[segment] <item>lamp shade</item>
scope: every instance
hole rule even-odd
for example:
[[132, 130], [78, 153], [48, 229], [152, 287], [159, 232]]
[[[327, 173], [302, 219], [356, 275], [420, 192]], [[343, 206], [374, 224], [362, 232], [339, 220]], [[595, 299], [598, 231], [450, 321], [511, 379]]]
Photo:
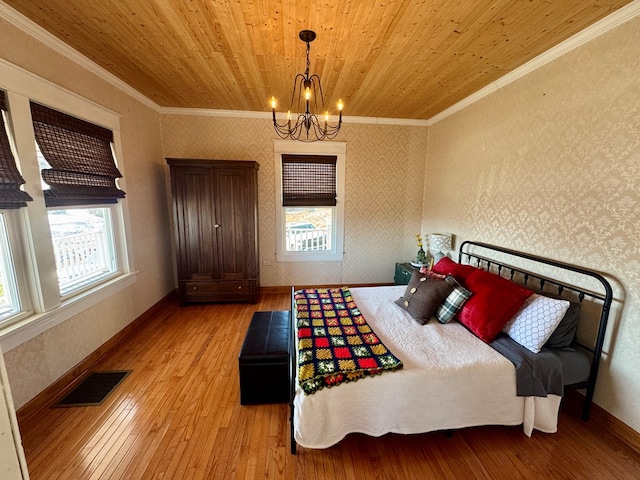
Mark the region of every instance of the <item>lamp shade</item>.
[[434, 257], [437, 253], [441, 252], [445, 254], [451, 250], [451, 243], [452, 238], [451, 234], [447, 233], [434, 233], [429, 235], [429, 250]]

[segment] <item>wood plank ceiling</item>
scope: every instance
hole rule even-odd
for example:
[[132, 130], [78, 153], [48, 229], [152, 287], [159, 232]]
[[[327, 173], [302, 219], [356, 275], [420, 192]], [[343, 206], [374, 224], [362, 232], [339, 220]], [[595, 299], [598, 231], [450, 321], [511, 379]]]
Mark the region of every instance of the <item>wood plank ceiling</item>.
[[269, 100], [274, 94], [281, 105], [288, 105], [294, 76], [305, 69], [305, 45], [298, 37], [299, 30], [312, 29], [318, 37], [311, 45], [311, 72], [320, 75], [328, 106], [334, 106], [340, 96], [345, 102], [345, 115], [372, 117], [423, 119], [430, 118], [630, 2], [626, 0], [240, 0], [113, 0], [96, 2], [84, 0], [3, 0], [4, 2], [163, 107], [269, 111]]

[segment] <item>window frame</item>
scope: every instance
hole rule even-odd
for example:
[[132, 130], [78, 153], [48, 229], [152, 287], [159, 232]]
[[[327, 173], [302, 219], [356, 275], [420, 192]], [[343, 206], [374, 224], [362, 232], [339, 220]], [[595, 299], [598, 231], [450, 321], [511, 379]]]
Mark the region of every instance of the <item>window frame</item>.
[[34, 199], [14, 215], [17, 224], [11, 233], [24, 236], [19, 245], [24, 256], [23, 265], [15, 266], [25, 278], [25, 287], [31, 299], [31, 309], [23, 314], [0, 322], [0, 346], [6, 352], [136, 283], [136, 272], [133, 266], [133, 255], [130, 223], [126, 197], [115, 204], [96, 206], [100, 208], [110, 208], [118, 270], [118, 274], [81, 290], [72, 296], [61, 297], [58, 282], [53, 247], [38, 165], [30, 106], [30, 100], [109, 129], [113, 132], [112, 150], [117, 167], [125, 177], [118, 181], [119, 188], [126, 191], [126, 173], [122, 160], [122, 144], [120, 136], [120, 115], [78, 95], [6, 62], [0, 62], [0, 87], [5, 91], [8, 108], [8, 127], [15, 151], [16, 160], [25, 182], [24, 188]]
[[[308, 261], [342, 261], [344, 254], [344, 202], [345, 180], [346, 142], [324, 142], [308, 143], [286, 140], [274, 140], [275, 189], [276, 237], [276, 258], [277, 262]], [[282, 198], [282, 154], [297, 155], [333, 155], [337, 157], [336, 166], [336, 207], [323, 207], [324, 208], [333, 208], [333, 214], [332, 251], [314, 251], [294, 252], [286, 250], [285, 240], [286, 218]]]
[[24, 236], [21, 210], [15, 209], [1, 209], [0, 214], [4, 215], [7, 239], [8, 245], [11, 252], [11, 261], [12, 273], [16, 284], [17, 294], [20, 306], [20, 310], [10, 316], [4, 318], [0, 318], [0, 329], [6, 326], [26, 318], [34, 313], [32, 306], [30, 290], [28, 287], [28, 275], [26, 275], [28, 268], [25, 260], [24, 249], [20, 247], [24, 244]]

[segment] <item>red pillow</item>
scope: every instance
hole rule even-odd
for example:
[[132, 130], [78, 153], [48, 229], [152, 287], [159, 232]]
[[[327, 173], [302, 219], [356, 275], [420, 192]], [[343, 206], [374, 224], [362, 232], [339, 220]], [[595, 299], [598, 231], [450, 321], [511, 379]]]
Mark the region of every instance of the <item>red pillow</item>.
[[472, 331], [478, 337], [487, 343], [491, 342], [502, 329], [507, 322], [515, 315], [528, 297], [532, 295], [533, 291], [497, 275], [477, 268], [466, 280], [465, 285], [473, 294], [465, 304], [459, 314], [459, 321]]
[[464, 284], [467, 278], [476, 271], [480, 271], [481, 270], [470, 265], [463, 265], [455, 262], [447, 257], [444, 257], [432, 267], [432, 271], [436, 273], [445, 275], [450, 274], [460, 282]]

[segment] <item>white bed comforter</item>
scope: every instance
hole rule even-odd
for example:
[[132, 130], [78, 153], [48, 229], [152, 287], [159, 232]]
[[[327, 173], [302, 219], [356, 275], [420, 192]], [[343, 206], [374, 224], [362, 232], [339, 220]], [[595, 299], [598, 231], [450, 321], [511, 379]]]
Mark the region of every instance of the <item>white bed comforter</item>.
[[529, 436], [534, 428], [549, 433], [556, 432], [560, 397], [553, 395], [546, 397], [517, 397], [515, 368], [511, 362], [469, 332], [457, 322], [443, 325], [432, 319], [427, 325], [420, 325], [393, 302], [404, 293], [405, 286], [351, 288], [352, 296], [368, 323], [383, 342], [405, 364], [403, 369], [321, 390], [311, 395], [305, 395], [296, 383], [296, 396], [294, 402], [294, 418], [295, 440], [301, 446], [311, 448], [326, 448], [337, 443], [349, 433], [357, 432], [375, 436], [391, 433], [410, 434], [482, 425], [523, 425], [524, 433]]

